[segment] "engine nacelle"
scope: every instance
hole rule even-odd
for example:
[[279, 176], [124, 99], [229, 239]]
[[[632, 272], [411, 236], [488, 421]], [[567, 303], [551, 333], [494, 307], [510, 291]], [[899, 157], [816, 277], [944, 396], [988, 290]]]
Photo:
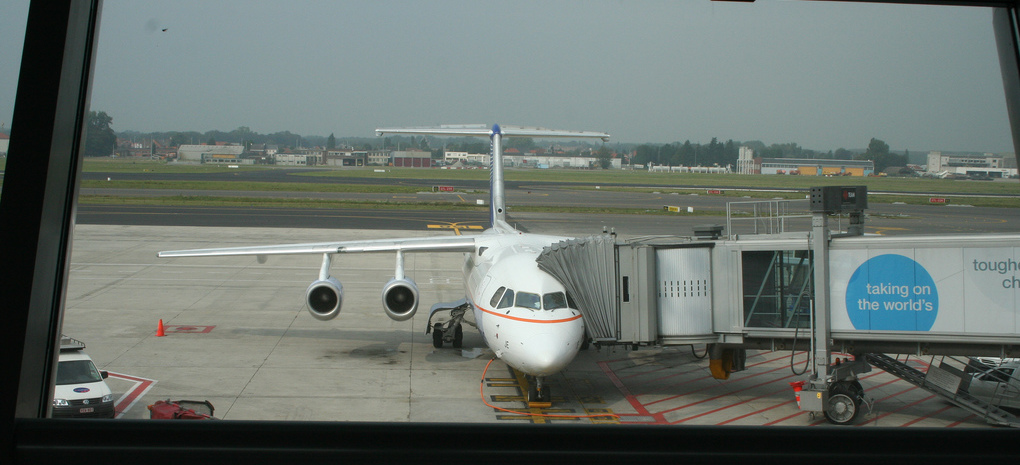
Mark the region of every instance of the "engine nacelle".
[[330, 277], [325, 280], [317, 280], [310, 285], [306, 292], [306, 301], [310, 314], [317, 319], [325, 321], [330, 320], [338, 316], [341, 310], [343, 293], [341, 283], [333, 277]]
[[407, 278], [402, 278], [398, 279], [394, 278], [389, 281], [384, 287], [382, 293], [382, 303], [385, 313], [392, 319], [398, 321], [404, 321], [413, 317], [417, 310], [419, 293], [417, 286], [413, 281]]

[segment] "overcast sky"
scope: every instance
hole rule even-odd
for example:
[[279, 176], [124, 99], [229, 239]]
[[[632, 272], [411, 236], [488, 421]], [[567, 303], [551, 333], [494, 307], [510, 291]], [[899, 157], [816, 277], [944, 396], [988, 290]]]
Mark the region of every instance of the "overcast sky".
[[[303, 135], [372, 136], [374, 127], [460, 123], [513, 124], [608, 132], [619, 142], [707, 142], [712, 138], [778, 143], [795, 142], [810, 149], [865, 148], [872, 136], [886, 141], [893, 150], [1012, 152], [989, 9], [903, 6], [764, 0], [751, 4], [702, 0], [660, 1], [175, 1], [105, 0], [91, 106], [110, 114], [115, 131], [231, 130], [244, 125], [261, 134], [287, 130]], [[10, 128], [17, 63], [27, 0], [5, 0], [0, 3], [0, 121]]]

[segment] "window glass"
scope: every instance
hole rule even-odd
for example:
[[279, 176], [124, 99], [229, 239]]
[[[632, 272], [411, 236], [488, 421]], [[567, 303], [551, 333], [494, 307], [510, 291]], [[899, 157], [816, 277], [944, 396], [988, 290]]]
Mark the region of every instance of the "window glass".
[[528, 308], [532, 309], [537, 310], [541, 309], [541, 302], [538, 294], [522, 292], [519, 292], [516, 299], [516, 307]]
[[490, 300], [490, 306], [495, 307], [496, 307], [506, 287], [502, 286], [501, 287], [497, 289]]
[[513, 306], [514, 298], [514, 290], [507, 289], [499, 303], [497, 308], [507, 308]]
[[546, 310], [552, 310], [567, 307], [567, 302], [565, 294], [562, 292], [546, 293], [542, 296], [543, 302], [543, 308]]
[[[320, 323], [304, 310], [304, 289], [319, 277], [320, 257], [273, 255], [265, 265], [251, 257], [154, 259], [157, 250], [476, 234], [487, 224], [487, 175], [482, 169], [405, 171], [453, 151], [477, 157], [476, 165], [488, 165], [489, 139], [375, 136], [374, 128], [459, 123], [539, 125], [572, 130], [604, 130], [611, 133], [609, 167], [563, 165], [597, 149], [566, 140], [503, 140], [514, 182], [594, 176], [606, 183], [638, 179], [659, 186], [615, 204], [591, 201], [627, 215], [612, 225], [624, 235], [688, 234], [684, 227], [643, 212], [669, 204], [692, 206], [694, 223], [722, 222], [718, 215], [697, 219], [708, 196], [667, 195], [686, 178], [698, 180], [687, 185], [754, 185], [772, 175], [791, 185], [838, 174], [840, 184], [879, 183], [885, 168], [965, 176], [988, 154], [1003, 164], [984, 175], [1009, 177], [1015, 168], [989, 9], [804, 2], [625, 2], [598, 0], [581, 7], [559, 2], [516, 3], [509, 9], [494, 1], [391, 5], [386, 2], [155, 2], [104, 0], [90, 102], [99, 133], [116, 137], [84, 160], [63, 333], [85, 339], [98, 368], [138, 379], [157, 380], [127, 416], [142, 419], [145, 403], [184, 392], [222, 398], [225, 419], [375, 420], [345, 399], [338, 408], [304, 409], [305, 400], [328, 390], [359, 399], [358, 384], [337, 389], [335, 376], [310, 379], [332, 367], [371, 362], [411, 344], [490, 350], [472, 325], [448, 326], [430, 342], [419, 337], [429, 316], [430, 306], [463, 298], [461, 253], [406, 253], [404, 270], [422, 290], [416, 316], [392, 322], [379, 307], [379, 291], [394, 273], [390, 254], [340, 254], [329, 271], [343, 286], [343, 309], [335, 320]], [[743, 312], [732, 319], [758, 329], [810, 328], [811, 256], [799, 250], [747, 251], [738, 257], [745, 274], [724, 281]], [[593, 214], [560, 204], [550, 212], [516, 216], [522, 231], [577, 237], [590, 234]], [[292, 404], [273, 411], [235, 390], [202, 384], [210, 376], [252, 381], [251, 392], [265, 392], [271, 380], [303, 379]], [[487, 303], [495, 308], [579, 308], [569, 293], [540, 295], [499, 288]], [[0, 64], [20, 63], [11, 20], [24, 22], [27, 0], [0, 1]], [[190, 354], [184, 339], [223, 342], [233, 358], [211, 359]], [[0, 132], [11, 125], [5, 87], [13, 85], [6, 66], [0, 68]], [[910, 211], [885, 235], [918, 232]], [[362, 201], [394, 207], [367, 223]], [[396, 414], [390, 418], [459, 422], [456, 412], [432, 417]], [[499, 261], [505, 249], [478, 247], [479, 262]], [[454, 170], [472, 176], [449, 192], [445, 182]], [[961, 154], [926, 172], [932, 153]], [[527, 196], [533, 202], [558, 202], [552, 190]], [[134, 381], [120, 377], [109, 383], [126, 393]], [[168, 338], [154, 338], [157, 322], [165, 320]], [[946, 180], [946, 190], [979, 185]], [[449, 200], [457, 212], [430, 210]], [[873, 157], [871, 177], [858, 165]], [[633, 204], [653, 195], [653, 208]], [[669, 222], [668, 232], [645, 231]], [[296, 354], [316, 354], [295, 364]], [[975, 230], [993, 223], [970, 222]], [[639, 295], [632, 276], [630, 295]]]
[[72, 360], [68, 361], [63, 361], [58, 363], [56, 382], [57, 385], [62, 385], [82, 383], [89, 383], [102, 381], [102, 376], [91, 361], [87, 360]]
[[4, 64], [0, 68], [0, 195], [2, 195], [3, 175], [6, 169], [7, 157], [9, 149], [12, 119], [19, 75], [29, 2], [25, 0], [12, 0], [0, 2], [0, 63]]
[[808, 327], [810, 323], [809, 314], [813, 297], [813, 271], [810, 251], [775, 250], [773, 251], [746, 251], [742, 253], [744, 325], [750, 327], [767, 327], [778, 328]]

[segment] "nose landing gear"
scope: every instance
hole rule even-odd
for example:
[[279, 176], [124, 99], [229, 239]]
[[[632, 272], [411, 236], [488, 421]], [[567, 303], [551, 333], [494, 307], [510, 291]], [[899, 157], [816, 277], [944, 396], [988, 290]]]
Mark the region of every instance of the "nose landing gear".
[[549, 387], [544, 384], [541, 377], [534, 377], [529, 384], [528, 401], [529, 408], [547, 408], [551, 407], [551, 392]]

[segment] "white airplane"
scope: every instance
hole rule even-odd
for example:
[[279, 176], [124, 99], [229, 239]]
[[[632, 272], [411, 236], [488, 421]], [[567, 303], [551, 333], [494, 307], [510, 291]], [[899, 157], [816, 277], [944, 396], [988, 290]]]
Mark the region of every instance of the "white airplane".
[[[599, 138], [606, 141], [610, 135], [599, 132], [564, 131], [535, 128], [474, 125], [448, 125], [429, 128], [395, 128], [377, 129], [377, 135], [394, 134], [489, 137], [491, 141], [490, 215], [491, 227], [479, 235], [353, 241], [168, 251], [158, 252], [159, 257], [181, 257], [255, 255], [261, 263], [268, 254], [322, 254], [322, 263], [318, 278], [306, 290], [306, 302], [311, 315], [320, 320], [331, 320], [340, 314], [343, 297], [342, 284], [329, 274], [333, 254], [390, 252], [396, 254], [395, 276], [383, 287], [381, 297], [383, 310], [392, 320], [403, 321], [415, 316], [420, 295], [416, 284], [403, 273], [403, 253], [464, 252], [465, 300], [432, 306], [426, 333], [432, 331], [434, 347], [440, 348], [447, 341], [460, 348], [463, 325], [467, 311], [471, 310], [474, 322], [488, 347], [509, 366], [534, 378], [529, 389], [529, 405], [550, 404], [551, 395], [542, 378], [558, 372], [573, 360], [584, 341], [584, 325], [581, 312], [560, 282], [537, 266], [536, 259], [545, 247], [569, 238], [522, 233], [506, 223], [502, 150], [502, 139], [506, 137], [565, 138]], [[434, 313], [450, 311], [450, 318], [444, 323], [431, 324]]]

